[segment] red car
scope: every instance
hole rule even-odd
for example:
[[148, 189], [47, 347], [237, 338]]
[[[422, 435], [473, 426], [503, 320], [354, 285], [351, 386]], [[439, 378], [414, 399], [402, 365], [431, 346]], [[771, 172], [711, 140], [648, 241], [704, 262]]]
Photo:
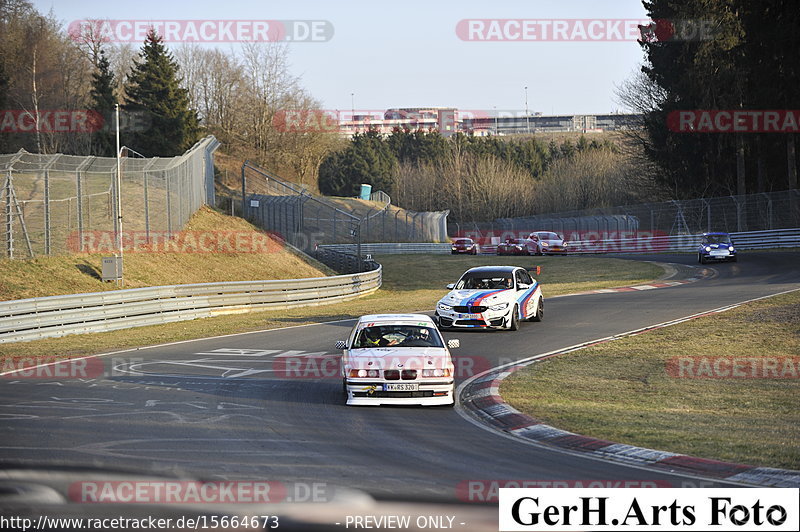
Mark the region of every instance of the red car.
[[470, 238], [460, 238], [454, 240], [452, 244], [451, 250], [451, 254], [463, 254], [461, 253], [476, 255], [479, 253], [479, 245]]
[[528, 254], [527, 251], [524, 240], [515, 238], [510, 238], [501, 243], [497, 247], [496, 255], [523, 255]]

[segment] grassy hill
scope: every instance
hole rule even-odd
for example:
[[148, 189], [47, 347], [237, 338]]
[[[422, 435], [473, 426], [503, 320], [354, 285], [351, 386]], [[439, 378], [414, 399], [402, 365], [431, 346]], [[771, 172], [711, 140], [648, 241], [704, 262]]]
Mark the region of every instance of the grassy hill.
[[[190, 247], [182, 247], [184, 251], [148, 252], [129, 252], [124, 255], [125, 288], [192, 283], [316, 277], [332, 274], [331, 270], [317, 262], [309, 263], [306, 258], [290, 250], [268, 236], [262, 236], [269, 241], [260, 248], [266, 252], [226, 252], [220, 253], [198, 252], [184, 252]], [[0, 300], [6, 300], [117, 289], [114, 283], [101, 282], [101, 258], [110, 253], [76, 253], [25, 260], [0, 259]], [[204, 206], [194, 214], [183, 230], [187, 234], [197, 235], [231, 232], [248, 236], [259, 230], [242, 219], [225, 215]]]

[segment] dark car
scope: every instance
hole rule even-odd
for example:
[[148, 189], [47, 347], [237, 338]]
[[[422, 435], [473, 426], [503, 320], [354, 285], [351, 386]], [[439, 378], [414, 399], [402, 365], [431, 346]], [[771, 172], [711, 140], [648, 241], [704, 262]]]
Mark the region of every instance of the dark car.
[[479, 245], [470, 238], [458, 238], [453, 241], [451, 248], [451, 254], [468, 254], [477, 255], [479, 252]]
[[496, 251], [497, 255], [523, 255], [527, 253], [524, 240], [516, 238], [509, 238], [498, 245]]
[[721, 232], [714, 232], [712, 233], [705, 233], [702, 235], [701, 242], [698, 249], [698, 262], [701, 264], [711, 261], [726, 261], [737, 262], [736, 250], [729, 234]]

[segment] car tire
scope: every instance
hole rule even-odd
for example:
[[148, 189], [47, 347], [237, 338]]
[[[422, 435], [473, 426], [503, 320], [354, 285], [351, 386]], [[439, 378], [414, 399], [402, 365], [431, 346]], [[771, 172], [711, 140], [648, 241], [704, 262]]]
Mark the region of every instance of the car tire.
[[531, 321], [537, 322], [541, 322], [543, 319], [544, 307], [543, 298], [540, 297], [538, 302], [537, 309], [535, 316], [531, 318]]
[[698, 262], [701, 264], [705, 264], [705, 262], [703, 256], [700, 254], [698, 254]]
[[519, 320], [518, 316], [519, 312], [517, 304], [515, 306], [512, 312], [508, 329], [510, 331], [519, 331]]
[[542, 256], [543, 254], [540, 248], [537, 247], [536, 256]]

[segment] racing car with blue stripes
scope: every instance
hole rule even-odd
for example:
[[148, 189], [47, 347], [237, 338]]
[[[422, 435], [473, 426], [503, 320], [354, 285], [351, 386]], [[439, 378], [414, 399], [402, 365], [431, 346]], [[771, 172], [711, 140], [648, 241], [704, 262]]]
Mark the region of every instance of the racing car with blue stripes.
[[451, 291], [436, 304], [435, 319], [440, 328], [489, 328], [511, 330], [518, 330], [521, 320], [542, 321], [544, 312], [544, 301], [540, 285], [525, 268], [512, 266], [484, 266], [468, 269], [455, 284], [446, 285]]

